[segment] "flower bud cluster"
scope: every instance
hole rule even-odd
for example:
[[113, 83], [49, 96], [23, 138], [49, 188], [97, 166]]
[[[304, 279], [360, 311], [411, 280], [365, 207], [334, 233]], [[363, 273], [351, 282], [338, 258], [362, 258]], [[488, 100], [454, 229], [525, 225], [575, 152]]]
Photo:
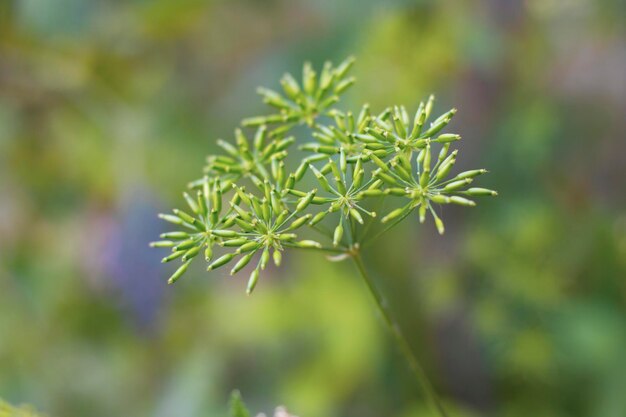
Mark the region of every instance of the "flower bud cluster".
[[[191, 262], [202, 253], [210, 271], [231, 264], [230, 275], [250, 268], [247, 292], [253, 292], [262, 271], [272, 262], [280, 267], [286, 248], [316, 249], [345, 254], [367, 239], [370, 224], [379, 221], [370, 203], [386, 199], [401, 204], [383, 215], [379, 222], [394, 226], [416, 210], [422, 223], [429, 212], [439, 232], [444, 233], [444, 224], [434, 209], [439, 205], [454, 204], [471, 207], [476, 203], [469, 197], [496, 196], [496, 191], [472, 186], [475, 178], [487, 171], [480, 169], [451, 175], [459, 151], [449, 149], [461, 136], [443, 131], [455, 113], [455, 108], [429, 122], [434, 103], [434, 96], [420, 104], [412, 119], [404, 106], [392, 106], [374, 115], [365, 104], [356, 115], [333, 108], [340, 96], [355, 80], [347, 75], [354, 61], [351, 57], [336, 67], [327, 62], [318, 76], [309, 63], [305, 64], [300, 84], [288, 73], [281, 79], [284, 95], [264, 88], [259, 89], [265, 103], [278, 110], [275, 114], [244, 119], [242, 128], [253, 127], [255, 132], [248, 138], [241, 128], [236, 129], [234, 143], [217, 140], [225, 154], [208, 156], [203, 177], [190, 183], [190, 190], [182, 194], [189, 208], [159, 216], [179, 229], [165, 233], [151, 246], [171, 248], [171, 254], [163, 258], [163, 263], [181, 259], [182, 264], [168, 280], [172, 284], [186, 272]], [[289, 152], [296, 139], [285, 134], [298, 124], [309, 127], [311, 138], [298, 148], [308, 154], [295, 165], [289, 158]], [[328, 245], [300, 236], [304, 230], [319, 232], [329, 241]], [[300, 182], [307, 174], [319, 184], [315, 189], [308, 189]], [[292, 172], [285, 167], [293, 165]]]

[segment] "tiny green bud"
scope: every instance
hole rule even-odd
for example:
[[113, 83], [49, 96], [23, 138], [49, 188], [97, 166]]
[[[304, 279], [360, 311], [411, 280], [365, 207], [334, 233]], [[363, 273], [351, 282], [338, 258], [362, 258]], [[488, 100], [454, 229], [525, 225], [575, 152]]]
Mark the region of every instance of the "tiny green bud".
[[207, 245], [205, 249], [204, 256], [206, 261], [210, 261], [211, 260], [213, 256], [213, 252], [212, 245], [210, 244], [208, 245]]
[[201, 250], [201, 246], [195, 246], [190, 249], [183, 255], [182, 260], [185, 261], [189, 260], [196, 256], [200, 251]]
[[321, 248], [322, 246], [321, 244], [315, 241], [311, 240], [303, 240], [301, 241], [295, 242], [295, 246], [302, 248]]
[[151, 242], [149, 245], [154, 248], [164, 248], [171, 247], [175, 246], [175, 242], [166, 240], [164, 241], [159, 241]]
[[335, 228], [333, 236], [333, 246], [337, 246], [341, 241], [343, 234], [344, 230], [341, 221], [336, 228]]
[[310, 220], [312, 216], [311, 214], [307, 214], [293, 221], [287, 229], [285, 229], [286, 231], [293, 230], [294, 230], [300, 227]]
[[309, 224], [311, 226], [312, 226], [318, 223], [325, 217], [330, 213], [327, 211], [323, 211], [318, 213], [313, 217], [313, 218]]
[[248, 242], [248, 238], [235, 238], [237, 239], [233, 239], [227, 240], [222, 242], [222, 246], [227, 247], [239, 247]]
[[237, 232], [230, 230], [225, 230], [215, 229], [211, 231], [211, 235], [212, 234], [216, 236], [229, 238], [227, 237], [235, 237], [239, 234]]
[[177, 225], [181, 225], [183, 224], [183, 220], [178, 217], [174, 215], [166, 214], [159, 214], [158, 217], [166, 221]]
[[477, 204], [473, 201], [462, 197], [456, 196], [451, 196], [449, 201], [455, 204], [471, 207], [475, 206]]
[[364, 222], [362, 217], [360, 213], [354, 208], [350, 208], [349, 211], [349, 213], [358, 223], [363, 224]]
[[440, 134], [434, 141], [441, 143], [448, 143], [456, 141], [461, 139], [461, 136], [457, 134]]
[[178, 240], [189, 239], [189, 233], [183, 232], [168, 232], [166, 233], [162, 233], [158, 236], [162, 239], [169, 239]]
[[442, 235], [444, 234], [445, 230], [445, 228], [443, 222], [439, 217], [435, 216], [434, 217], [435, 224], [439, 234]]
[[194, 246], [196, 246], [197, 242], [195, 239], [189, 239], [182, 242], [179, 242], [174, 248], [175, 251], [184, 250], [186, 250]]
[[178, 258], [184, 255], [186, 251], [184, 250], [180, 250], [182, 251], [176, 251], [169, 255], [169, 256], [162, 258], [161, 262], [164, 263], [166, 263]]
[[471, 188], [466, 191], [467, 195], [476, 196], [497, 196], [498, 194], [496, 191], [488, 189], [482, 188]]
[[277, 236], [279, 240], [284, 241], [291, 241], [297, 238], [297, 235], [293, 233], [282, 233]]
[[426, 203], [421, 203], [420, 207], [419, 208], [419, 221], [420, 223], [424, 223], [426, 216], [427, 207]]
[[207, 268], [209, 271], [220, 267], [226, 264], [232, 260], [235, 256], [237, 254], [233, 253], [228, 253], [226, 254], [221, 256], [211, 263]]
[[296, 206], [295, 212], [299, 212], [305, 209], [312, 201], [315, 195], [316, 191], [315, 189], [310, 192], [304, 197], [300, 198]]
[[466, 171], [457, 175], [455, 178], [456, 179], [472, 178], [483, 174], [487, 172], [487, 170], [483, 169], [476, 169], [478, 170], [474, 170]]
[[246, 292], [249, 296], [252, 293], [257, 283], [259, 276], [259, 272], [258, 268], [253, 270], [250, 276], [248, 283]]
[[191, 261], [187, 261], [178, 268], [172, 275], [168, 280], [168, 284], [172, 284], [178, 280], [186, 271], [188, 268]]
[[405, 212], [406, 208], [407, 207], [402, 207], [393, 210], [388, 214], [381, 219], [381, 223], [386, 223], [399, 217]]
[[454, 181], [446, 185], [444, 188], [445, 191], [454, 191], [459, 189], [471, 183], [473, 179], [467, 178], [466, 179]]
[[385, 195], [385, 193], [383, 190], [377, 189], [367, 189], [358, 194], [365, 197], [377, 197]]
[[255, 241], [251, 241], [249, 242], [244, 244], [240, 246], [237, 250], [238, 253], [243, 253], [251, 251], [258, 249], [261, 245], [259, 242]]
[[183, 191], [183, 196], [187, 203], [190, 208], [194, 213], [199, 214], [199, 210], [198, 206], [191, 196], [188, 193], [184, 192]]
[[451, 202], [450, 199], [451, 198], [444, 195], [438, 194], [436, 195], [434, 195], [430, 196], [430, 200], [435, 203], [442, 204], [447, 204]]
[[269, 251], [269, 247], [266, 246], [263, 251], [259, 262], [259, 265], [262, 270], [266, 270], [265, 269], [268, 263], [270, 254]]
[[246, 266], [250, 261], [254, 255], [254, 251], [241, 257], [239, 260], [231, 270], [229, 275], [233, 275], [238, 272]]
[[384, 193], [396, 196], [404, 196], [408, 194], [407, 190], [405, 188], [401, 188], [393, 187], [395, 188], [390, 188], [386, 189]]
[[281, 265], [282, 259], [282, 254], [280, 250], [274, 249], [273, 254], [273, 259], [274, 263], [277, 267]]

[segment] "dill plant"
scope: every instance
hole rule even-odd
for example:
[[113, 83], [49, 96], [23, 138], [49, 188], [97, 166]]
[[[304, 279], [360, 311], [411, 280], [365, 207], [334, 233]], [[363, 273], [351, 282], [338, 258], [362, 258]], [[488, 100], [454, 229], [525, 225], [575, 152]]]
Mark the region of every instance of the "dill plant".
[[[410, 215], [416, 215], [422, 223], [431, 216], [440, 235], [444, 233], [444, 223], [435, 210], [441, 205], [454, 204], [470, 207], [476, 206], [473, 197], [496, 196], [496, 191], [472, 186], [475, 179], [488, 171], [479, 169], [452, 174], [458, 152], [451, 147], [462, 136], [443, 131], [457, 111], [453, 109], [433, 118], [434, 99], [432, 95], [411, 112], [403, 106], [391, 106], [374, 113], [367, 104], [355, 112], [339, 110], [336, 106], [340, 97], [355, 81], [349, 73], [355, 59], [349, 58], [336, 67], [328, 61], [318, 74], [309, 63], [304, 63], [301, 82], [288, 73], [281, 80], [282, 92], [259, 87], [258, 92], [271, 110], [268, 114], [244, 119], [240, 128], [235, 129], [233, 141], [217, 140], [222, 153], [208, 156], [202, 177], [191, 182], [183, 195], [187, 208], [158, 215], [175, 227], [161, 235], [161, 240], [151, 243], [153, 247], [170, 248], [171, 252], [162, 262], [182, 262], [168, 281], [173, 284], [185, 274], [191, 262], [203, 257], [209, 271], [229, 265], [232, 276], [251, 264], [246, 293], [252, 293], [269, 261], [280, 267], [285, 252], [291, 248], [329, 252], [332, 260], [351, 259], [373, 297], [380, 312], [415, 374], [429, 403], [442, 415], [446, 415], [429, 381], [363, 263], [361, 249]], [[296, 126], [303, 126], [309, 130], [308, 141], [303, 143], [290, 134]], [[397, 207], [379, 215], [373, 208], [383, 200], [391, 200]], [[307, 175], [316, 181], [318, 187], [311, 189], [301, 182]], [[306, 155], [302, 158], [289, 156], [294, 146]], [[377, 233], [371, 233], [373, 223], [383, 224]]]

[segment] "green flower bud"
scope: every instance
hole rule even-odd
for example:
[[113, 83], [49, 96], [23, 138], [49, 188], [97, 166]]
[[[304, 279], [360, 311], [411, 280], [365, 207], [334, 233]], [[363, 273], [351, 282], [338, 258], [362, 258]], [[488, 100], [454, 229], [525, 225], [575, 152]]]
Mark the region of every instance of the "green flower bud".
[[344, 80], [337, 84], [337, 85], [334, 90], [335, 95], [336, 94], [341, 94], [344, 92], [355, 83], [356, 79], [354, 77], [350, 77], [350, 78]]
[[435, 203], [442, 204], [447, 204], [451, 202], [450, 199], [451, 198], [444, 195], [438, 194], [436, 195], [434, 195], [430, 196], [430, 200]]
[[149, 245], [154, 248], [164, 248], [171, 247], [175, 246], [175, 242], [165, 240], [167, 241], [159, 241], [151, 242]]
[[377, 197], [385, 195], [385, 192], [381, 191], [383, 190], [375, 189], [369, 189], [361, 192], [359, 195], [365, 197]]
[[189, 238], [189, 234], [185, 232], [177, 231], [173, 232], [162, 233], [159, 238], [177, 240], [182, 240], [187, 239]]
[[452, 183], [447, 184], [444, 188], [445, 191], [454, 191], [459, 189], [471, 183], [473, 179], [467, 178], [466, 179], [450, 182]]
[[428, 99], [427, 104], [426, 104], [423, 116], [424, 121], [428, 119], [431, 115], [434, 104], [435, 96], [431, 94]]
[[[459, 151], [455, 150], [442, 162], [440, 167], [438, 168], [436, 176], [436, 180], [439, 181], [443, 180], [448, 174], [452, 168], [456, 160], [456, 156]], [[456, 177], [460, 180], [461, 178]]]
[[472, 178], [483, 174], [487, 172], [487, 170], [483, 169], [476, 169], [478, 170], [474, 170], [466, 171], [457, 175], [455, 178], [456, 179]]
[[270, 254], [269, 251], [269, 247], [266, 246], [263, 251], [259, 262], [259, 265], [262, 270], [266, 270], [265, 269], [268, 263]]
[[221, 256], [211, 263], [207, 268], [209, 271], [220, 267], [226, 264], [232, 260], [235, 256], [237, 254], [233, 253], [228, 253], [226, 254]]
[[176, 251], [168, 256], [163, 258], [162, 258], [161, 262], [164, 263], [166, 263], [178, 258], [182, 256], [186, 253], [186, 250], [182, 250], [180, 251]]
[[323, 211], [318, 213], [313, 217], [313, 218], [309, 224], [311, 226], [312, 226], [320, 222], [329, 212], [327, 211]]
[[423, 118], [425, 107], [423, 102], [420, 102], [420, 104], [416, 112], [413, 123], [413, 127], [412, 131], [410, 135], [410, 139], [414, 139], [418, 137], [421, 132], [421, 129], [424, 121]]
[[315, 241], [311, 240], [303, 240], [301, 241], [295, 242], [295, 246], [302, 248], [321, 248], [322, 246], [321, 244]]
[[159, 214], [158, 217], [166, 221], [177, 225], [181, 225], [183, 224], [183, 220], [180, 218], [176, 216], [168, 214]]
[[420, 223], [424, 223], [426, 216], [427, 207], [426, 203], [421, 203], [421, 205], [419, 207], [419, 219]]
[[394, 115], [392, 118], [395, 129], [399, 137], [405, 138], [407, 135], [406, 128], [398, 115]]
[[238, 238], [234, 239], [228, 240], [222, 242], [222, 246], [227, 247], [239, 247], [248, 242], [248, 238]]
[[288, 228], [285, 229], [285, 231], [295, 230], [303, 225], [308, 221], [311, 219], [312, 215], [311, 214], [307, 214], [293, 221]]
[[291, 241], [297, 238], [297, 235], [293, 233], [282, 233], [277, 236], [280, 241]]
[[349, 213], [358, 223], [362, 224], [364, 223], [363, 219], [361, 215], [356, 209], [352, 208], [349, 209]]
[[256, 131], [255, 136], [253, 141], [254, 145], [254, 146], [257, 150], [261, 150], [263, 147], [267, 134], [267, 128], [265, 125], [261, 125]]
[[254, 251], [241, 257], [239, 260], [231, 270], [229, 275], [233, 275], [238, 272], [246, 266], [250, 261], [254, 255]]
[[274, 263], [278, 268], [281, 264], [282, 260], [282, 254], [280, 250], [274, 249], [273, 254], [273, 259]]
[[347, 58], [335, 69], [335, 75], [337, 79], [340, 79], [344, 77], [355, 62], [355, 57], [351, 56]]
[[488, 189], [482, 188], [471, 188], [467, 190], [466, 191], [467, 194], [473, 196], [497, 196], [498, 194], [496, 191]]
[[456, 112], [456, 109], [453, 109], [441, 116], [433, 122], [428, 130], [422, 135], [426, 137], [430, 137], [437, 133], [445, 127], [449, 122]]
[[198, 213], [203, 216], [206, 216], [209, 212], [206, 199], [204, 198], [204, 194], [200, 191], [197, 192]]
[[181, 242], [178, 243], [174, 248], [175, 251], [186, 250], [192, 247], [197, 245], [197, 240], [193, 239], [188, 239], [188, 240]]
[[257, 250], [261, 245], [259, 242], [255, 241], [251, 241], [242, 245], [237, 249], [237, 253], [243, 253]]
[[433, 141], [440, 143], [448, 143], [456, 141], [461, 139], [461, 136], [457, 134], [441, 134]]
[[333, 246], [338, 246], [342, 239], [344, 230], [341, 221], [336, 228], [335, 228], [333, 236]]
[[258, 116], [256, 117], [252, 117], [246, 118], [242, 120], [242, 125], [248, 127], [260, 126], [265, 124], [268, 122], [267, 117], [263, 116]]
[[387, 194], [397, 196], [404, 196], [408, 194], [407, 190], [404, 188], [389, 188], [385, 190], [384, 194]]
[[191, 196], [188, 193], [184, 192], [183, 191], [183, 196], [186, 201], [188, 205], [195, 214], [199, 214], [199, 210], [198, 206]]
[[[309, 164], [305, 159], [299, 166], [296, 171], [294, 177], [294, 181], [292, 182], [300, 181], [306, 172], [307, 167], [308, 169]], [[288, 188], [292, 188], [290, 187], [285, 187]]]
[[215, 229], [211, 231], [211, 235], [212, 234], [219, 237], [226, 237], [226, 238], [239, 236], [238, 235], [238, 233], [234, 231], [230, 230], [225, 230]]
[[437, 216], [433, 213], [435, 224], [439, 234], [442, 235], [444, 234], [445, 230], [445, 228], [442, 220]]
[[291, 74], [286, 73], [280, 81], [283, 88], [288, 97], [294, 100], [298, 99], [301, 95], [301, 91], [299, 86], [297, 82]]
[[257, 283], [259, 276], [259, 269], [254, 269], [251, 274], [247, 285], [247, 289], [246, 291], [249, 296], [253, 291]]
[[300, 198], [296, 206], [295, 212], [299, 212], [305, 209], [312, 201], [315, 195], [316, 191], [315, 189], [308, 193], [307, 193], [305, 197]]
[[182, 260], [185, 261], [189, 260], [196, 256], [200, 251], [201, 250], [201, 246], [196, 246], [190, 249], [183, 255]]
[[477, 204], [473, 201], [462, 197], [456, 196], [451, 196], [449, 201], [455, 204], [471, 207], [475, 206]]
[[172, 284], [178, 280], [186, 271], [188, 268], [191, 261], [187, 261], [178, 268], [172, 275], [168, 280], [168, 284]]

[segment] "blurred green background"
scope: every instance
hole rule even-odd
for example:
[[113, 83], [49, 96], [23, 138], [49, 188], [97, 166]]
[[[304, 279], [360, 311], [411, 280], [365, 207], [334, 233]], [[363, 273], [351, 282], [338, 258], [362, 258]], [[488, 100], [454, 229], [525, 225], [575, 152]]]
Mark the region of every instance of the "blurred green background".
[[626, 59], [624, 2], [589, 0], [376, 1], [24, 0], [0, 0], [0, 397], [14, 404], [29, 403], [53, 417], [224, 416], [229, 391], [239, 387], [252, 410], [267, 412], [281, 402], [300, 417], [430, 417], [405, 363], [376, 314], [368, 293], [349, 263], [327, 264], [321, 255], [292, 253], [283, 268], [266, 273], [252, 297], [245, 297], [245, 278], [227, 278], [226, 271], [207, 273], [198, 265], [174, 287], [164, 285], [173, 268], [158, 263], [164, 252], [147, 247], [164, 227], [155, 214], [180, 204], [180, 190], [196, 176], [218, 137], [229, 137], [241, 118], [266, 111], [253, 89], [259, 84], [274, 87], [284, 71], [299, 73], [302, 61], [340, 60], [354, 53], [358, 82], [338, 107], [353, 110], [367, 100], [375, 110], [396, 102], [413, 108], [431, 92], [438, 96], [436, 112], [459, 108], [449, 130], [462, 133], [458, 170], [483, 167], [492, 171], [480, 184], [500, 191], [499, 198], [483, 200], [476, 209], [445, 207], [446, 236], [438, 237], [431, 222], [421, 227], [414, 219], [385, 237], [367, 253], [367, 262], [454, 416], [574, 416], [619, 417], [626, 415], [626, 141]]

